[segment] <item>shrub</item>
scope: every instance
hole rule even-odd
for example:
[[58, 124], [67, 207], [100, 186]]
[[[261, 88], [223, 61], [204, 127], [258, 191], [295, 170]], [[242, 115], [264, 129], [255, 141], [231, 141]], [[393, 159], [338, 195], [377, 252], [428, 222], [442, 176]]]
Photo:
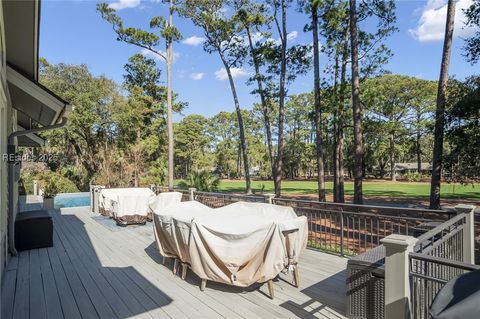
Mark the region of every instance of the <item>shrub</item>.
[[146, 175], [140, 178], [140, 185], [144, 186], [148, 186], [153, 184], [156, 185], [164, 185], [166, 184], [168, 179], [167, 172], [167, 168], [165, 164], [165, 163], [159, 161], [155, 161], [153, 165], [149, 169]]
[[47, 198], [53, 198], [59, 193], [59, 189], [57, 184], [55, 178], [53, 178], [48, 181], [49, 182], [44, 182], [42, 186], [43, 190], [43, 192], [42, 196], [44, 199]]
[[417, 182], [421, 181], [422, 177], [422, 174], [415, 172], [409, 172], [404, 174], [403, 173], [403, 178], [410, 182]]
[[33, 194], [33, 181], [36, 180], [38, 181], [40, 186], [45, 189], [52, 180], [56, 187], [57, 193], [72, 193], [79, 192], [79, 190], [75, 183], [63, 176], [58, 173], [50, 171], [43, 171], [27, 170], [21, 172], [21, 177], [20, 182], [21, 186], [25, 189], [25, 194]]
[[71, 165], [64, 167], [58, 171], [59, 174], [64, 177], [73, 182], [79, 190], [88, 191], [89, 189], [89, 185], [90, 181], [88, 179], [88, 175], [85, 169], [81, 166], [78, 166]]
[[181, 181], [178, 185], [183, 188], [195, 188], [199, 191], [203, 191], [207, 192], [212, 191], [217, 191], [220, 181], [218, 177], [206, 171], [201, 171], [197, 172], [191, 172], [187, 177], [185, 181]]
[[53, 173], [53, 179], [54, 179], [58, 189], [59, 194], [60, 193], [72, 193], [79, 192], [79, 190], [75, 183], [59, 174], [55, 173]]

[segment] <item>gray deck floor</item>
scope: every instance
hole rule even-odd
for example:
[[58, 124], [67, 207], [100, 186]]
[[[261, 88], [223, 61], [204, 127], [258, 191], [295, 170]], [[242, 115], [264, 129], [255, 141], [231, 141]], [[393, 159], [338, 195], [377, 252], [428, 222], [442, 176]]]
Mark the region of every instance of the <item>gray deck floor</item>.
[[267, 295], [267, 285], [258, 285], [244, 289], [209, 282], [204, 293], [199, 290], [199, 279], [189, 270], [186, 280], [173, 276], [171, 260], [164, 265], [155, 245], [151, 225], [139, 227], [115, 228], [109, 227], [108, 221], [95, 220], [86, 208], [71, 208], [53, 212], [54, 219], [54, 247], [21, 252], [17, 257], [12, 258], [4, 274], [1, 299], [1, 318], [47, 318], [51, 319], [60, 318], [208, 318], [344, 318], [346, 305], [345, 288], [345, 275], [346, 259], [310, 250], [303, 254], [300, 264], [300, 288], [292, 287], [292, 274], [281, 274], [279, 280], [274, 283], [276, 297], [272, 301]]

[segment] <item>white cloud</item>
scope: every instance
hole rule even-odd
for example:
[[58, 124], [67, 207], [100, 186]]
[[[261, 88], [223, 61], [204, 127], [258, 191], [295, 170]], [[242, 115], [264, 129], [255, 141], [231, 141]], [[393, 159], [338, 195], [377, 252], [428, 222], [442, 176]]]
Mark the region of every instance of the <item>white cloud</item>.
[[120, 10], [128, 8], [132, 8], [137, 7], [140, 3], [142, 1], [138, 0], [118, 0], [118, 1], [110, 3], [109, 6], [111, 8], [115, 10]]
[[[165, 62], [165, 60], [161, 57], [158, 55], [147, 49], [142, 49], [140, 53], [144, 56], [148, 58], [150, 58], [159, 61]], [[166, 56], [166, 54], [165, 52], [160, 50], [160, 53], [165, 56]]]
[[196, 80], [194, 81], [200, 80], [204, 77], [205, 73], [199, 72], [201, 73], [192, 73], [188, 76], [193, 80]]
[[298, 34], [298, 32], [297, 31], [293, 31], [287, 34], [287, 42], [290, 41], [292, 41], [297, 38]]
[[[261, 32], [257, 32], [252, 35], [252, 42], [254, 43], [264, 40], [264, 37], [262, 33]], [[247, 40], [248, 42], [248, 39]]]
[[[412, 29], [409, 29], [409, 33], [418, 41], [423, 42], [442, 41], [444, 37], [447, 11], [447, 4], [445, 0], [429, 0], [422, 11], [418, 22], [416, 28]], [[475, 28], [471, 27], [465, 27], [466, 18], [463, 10], [469, 7], [473, 2], [473, 0], [459, 0], [456, 4], [454, 26], [454, 37], [467, 37], [471, 35], [475, 32]]]
[[[230, 69], [232, 77], [235, 79], [240, 77], [247, 76], [249, 73], [245, 70], [242, 68], [238, 68], [234, 67]], [[226, 71], [225, 68], [222, 67], [221, 69], [215, 72], [215, 77], [219, 80], [223, 81], [228, 79], [228, 76]]]
[[[298, 36], [298, 32], [296, 31], [292, 31], [287, 34], [287, 43], [290, 42], [294, 41]], [[270, 38], [265, 41], [269, 41], [275, 43], [276, 45], [280, 45], [281, 43], [281, 39], [279, 38], [276, 39]]]
[[194, 36], [192, 36], [183, 40], [182, 43], [187, 45], [196, 46], [197, 46], [203, 43], [206, 40], [202, 37]]
[[[140, 53], [144, 56], [148, 58], [154, 59], [154, 60], [162, 62], [166, 62], [163, 58], [149, 50], [145, 49], [142, 49]], [[180, 54], [179, 53], [174, 51], [173, 56], [173, 62], [175, 62], [180, 56]], [[166, 52], [165, 52], [161, 50], [159, 51], [162, 55], [166, 56]]]

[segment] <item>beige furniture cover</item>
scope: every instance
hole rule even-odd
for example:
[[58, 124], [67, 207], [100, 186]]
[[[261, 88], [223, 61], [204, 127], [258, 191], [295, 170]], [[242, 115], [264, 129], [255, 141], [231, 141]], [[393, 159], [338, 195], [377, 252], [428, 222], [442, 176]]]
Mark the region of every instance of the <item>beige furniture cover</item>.
[[113, 217], [116, 222], [121, 225], [134, 224], [139, 224], [144, 223], [148, 220], [151, 220], [151, 211], [149, 207], [149, 203], [150, 197], [147, 195], [119, 195], [116, 200], [112, 200], [112, 205]]
[[178, 192], [163, 192], [150, 199], [149, 204], [150, 208], [153, 212], [157, 211], [160, 214], [161, 210], [173, 204], [177, 204], [181, 202], [182, 197], [182, 193]]
[[161, 254], [166, 257], [177, 257], [183, 262], [189, 264], [191, 268], [200, 278], [240, 286], [248, 286], [256, 282], [265, 282], [276, 277], [286, 267], [296, 264], [301, 253], [306, 247], [308, 234], [307, 221], [306, 216], [298, 217], [292, 208], [261, 203], [238, 202], [221, 208], [213, 209], [194, 201], [189, 201], [170, 206], [164, 210], [155, 212], [154, 225], [156, 239]]
[[304, 216], [298, 217], [292, 208], [261, 203], [238, 202], [221, 208], [215, 209], [215, 213], [196, 218], [192, 221], [189, 251], [191, 268], [200, 278], [233, 285], [246, 287], [256, 282], [265, 282], [276, 277], [285, 267], [296, 264], [301, 253], [306, 248], [308, 233], [307, 220]]
[[177, 203], [163, 208], [154, 210], [154, 232], [158, 248], [162, 256], [172, 258], [178, 258], [185, 263], [190, 263], [188, 247], [190, 238], [190, 230], [191, 222], [193, 218], [202, 216], [214, 212], [211, 208], [195, 201], [186, 201]]
[[151, 212], [149, 206], [149, 201], [156, 195], [151, 189], [147, 188], [105, 188], [100, 190], [99, 203], [100, 213], [105, 216], [110, 216], [116, 219], [121, 224], [136, 223], [140, 222], [141, 223], [145, 222], [149, 213]]

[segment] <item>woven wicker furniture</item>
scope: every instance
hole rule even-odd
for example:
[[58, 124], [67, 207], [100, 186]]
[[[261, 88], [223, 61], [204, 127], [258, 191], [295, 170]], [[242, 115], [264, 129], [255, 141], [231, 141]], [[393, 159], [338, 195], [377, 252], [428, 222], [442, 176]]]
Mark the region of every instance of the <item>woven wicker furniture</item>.
[[385, 246], [379, 246], [375, 248], [350, 259], [347, 263], [347, 317], [358, 319], [380, 319], [385, 317], [384, 301], [385, 291], [384, 269], [385, 255]]

